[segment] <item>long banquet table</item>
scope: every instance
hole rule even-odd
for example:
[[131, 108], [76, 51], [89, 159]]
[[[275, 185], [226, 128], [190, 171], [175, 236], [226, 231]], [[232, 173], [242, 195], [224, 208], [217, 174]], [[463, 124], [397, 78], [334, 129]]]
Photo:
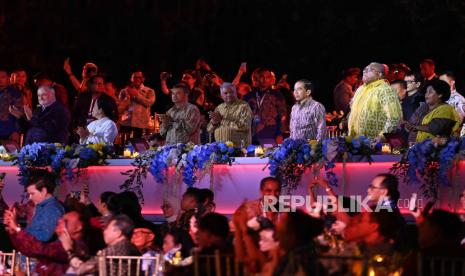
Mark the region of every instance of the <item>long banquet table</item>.
[[[213, 187], [215, 194], [216, 210], [221, 213], [230, 214], [246, 199], [256, 199], [259, 195], [259, 183], [261, 179], [269, 175], [269, 170], [265, 166], [268, 160], [265, 158], [247, 157], [236, 158], [232, 166], [220, 164], [212, 166], [212, 180], [207, 173], [195, 186], [203, 188]], [[366, 196], [367, 187], [372, 179], [377, 173], [387, 172], [394, 162], [398, 161], [401, 157], [393, 155], [375, 155], [373, 163], [363, 162], [348, 162], [344, 165], [338, 162], [334, 170], [339, 180], [339, 186], [335, 188], [337, 194]], [[119, 187], [127, 177], [120, 173], [133, 168], [131, 165], [132, 159], [114, 159], [109, 161], [109, 165], [89, 167], [87, 175], [90, 188], [90, 197], [93, 202], [97, 202], [98, 196], [105, 191], [120, 191]], [[173, 184], [160, 184], [155, 182], [150, 173], [144, 183], [143, 192], [145, 200], [143, 207], [143, 213], [149, 215], [159, 214], [163, 196], [166, 192], [166, 185], [172, 189]], [[458, 205], [458, 195], [465, 187], [465, 161], [461, 161], [459, 165], [453, 186], [441, 188], [439, 204], [444, 208], [455, 209]], [[0, 172], [7, 172], [3, 194], [4, 198], [9, 205], [19, 200], [24, 188], [17, 181], [18, 168], [7, 162], [0, 162]], [[421, 192], [418, 185], [408, 185], [401, 183], [399, 189], [401, 194], [400, 209], [408, 208], [408, 200], [414, 191], [421, 198]], [[308, 171], [303, 176], [301, 185], [291, 194], [307, 195], [307, 184], [313, 177], [312, 172]], [[80, 183], [75, 181], [72, 183], [64, 183], [60, 189], [60, 197], [70, 191], [80, 191]], [[186, 185], [180, 183], [178, 189], [174, 189], [176, 196], [180, 196]], [[317, 187], [316, 194], [325, 194], [323, 189]], [[427, 203], [425, 198], [421, 204]], [[84, 177], [79, 181], [85, 181]], [[320, 174], [324, 175], [323, 169]]]

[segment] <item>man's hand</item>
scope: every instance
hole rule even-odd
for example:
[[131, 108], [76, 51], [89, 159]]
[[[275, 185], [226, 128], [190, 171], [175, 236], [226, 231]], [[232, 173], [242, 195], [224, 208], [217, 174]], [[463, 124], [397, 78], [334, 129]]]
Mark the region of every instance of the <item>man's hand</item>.
[[160, 79], [161, 81], [165, 81], [173, 76], [169, 73], [167, 72], [161, 72], [160, 75]]
[[83, 126], [78, 126], [77, 131], [76, 129], [76, 133], [81, 137], [79, 138], [84, 138], [88, 137], [90, 133], [87, 129], [82, 127]]
[[10, 105], [9, 108], [9, 113], [14, 116], [14, 117], [19, 118], [22, 116], [22, 112], [15, 107], [14, 105]]
[[209, 112], [209, 117], [214, 125], [219, 124], [221, 122], [222, 118], [221, 114], [218, 112]]
[[62, 245], [65, 250], [65, 251], [69, 251], [73, 249], [73, 241], [70, 236], [66, 228], [60, 233], [60, 234], [58, 237]]
[[72, 71], [69, 60], [70, 60], [69, 57], [65, 59], [64, 63], [63, 68], [66, 73], [66, 74], [71, 75], [72, 75]]
[[75, 257], [71, 259], [70, 262], [70, 266], [74, 267], [72, 268], [77, 268], [83, 263], [79, 258]]
[[128, 95], [131, 97], [136, 97], [138, 94], [139, 93], [137, 89], [133, 87], [129, 86], [126, 90]]
[[161, 123], [165, 125], [170, 125], [172, 123], [172, 119], [169, 115], [165, 114], [159, 114], [158, 116]]
[[247, 72], [247, 68], [246, 64], [247, 64], [246, 62], [242, 62], [239, 68], [238, 72], [241, 74], [245, 74]]
[[25, 116], [26, 116], [27, 120], [31, 120], [32, 116], [32, 110], [28, 105], [24, 105], [23, 107]]
[[5, 210], [4, 217], [4, 223], [7, 228], [8, 231], [10, 232], [14, 232], [19, 226], [16, 219], [16, 210], [17, 209], [13, 208], [9, 210]]

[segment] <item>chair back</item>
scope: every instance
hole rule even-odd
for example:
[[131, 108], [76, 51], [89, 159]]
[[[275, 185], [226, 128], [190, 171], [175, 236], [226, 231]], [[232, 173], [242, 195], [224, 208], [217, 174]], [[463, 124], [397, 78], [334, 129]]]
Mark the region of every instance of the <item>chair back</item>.
[[465, 276], [465, 257], [448, 257], [426, 256], [420, 253], [417, 256], [417, 267], [419, 276], [427, 276], [431, 275], [440, 276], [457, 275], [461, 275]]
[[99, 271], [99, 276], [105, 276], [109, 275], [114, 276], [155, 276], [159, 275], [160, 269], [160, 263], [161, 257], [160, 253], [155, 256], [107, 256], [103, 254], [98, 255]]
[[0, 251], [0, 273], [1, 275], [6, 274], [8, 273], [13, 274], [12, 272], [14, 271], [15, 267], [16, 252], [14, 251], [10, 253], [5, 253]]
[[193, 258], [194, 274], [196, 276], [236, 276], [247, 275], [245, 268], [242, 263], [235, 259], [234, 254], [221, 254], [219, 250], [216, 250], [213, 255], [199, 254], [194, 254]]

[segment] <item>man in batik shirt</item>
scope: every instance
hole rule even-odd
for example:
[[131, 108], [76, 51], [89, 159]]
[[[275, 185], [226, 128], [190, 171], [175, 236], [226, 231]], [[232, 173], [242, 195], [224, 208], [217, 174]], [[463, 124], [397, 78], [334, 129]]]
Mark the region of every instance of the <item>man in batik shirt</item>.
[[250, 134], [252, 116], [252, 112], [248, 104], [244, 101], [238, 99], [236, 88], [233, 84], [224, 82], [220, 87], [221, 95], [224, 102], [217, 107], [214, 112], [209, 112], [210, 119], [211, 119], [207, 127], [208, 132], [214, 132], [216, 142], [221, 142], [232, 141], [236, 145], [247, 145], [251, 143], [251, 132]]
[[369, 138], [382, 138], [383, 133], [391, 133], [395, 131], [399, 122], [402, 117], [402, 111], [399, 99], [395, 90], [390, 87], [388, 83], [384, 80], [385, 73], [383, 65], [378, 63], [372, 62], [363, 71], [363, 85], [357, 89], [351, 107], [351, 112], [349, 116], [349, 136], [355, 137], [363, 135]]
[[160, 135], [166, 135], [166, 144], [172, 144], [192, 142], [196, 144], [200, 144], [200, 113], [198, 109], [195, 105], [189, 103], [188, 100], [189, 90], [185, 84], [177, 84], [171, 91], [172, 100], [175, 105], [166, 112], [168, 113], [159, 116], [161, 122], [160, 131]]
[[325, 109], [322, 104], [314, 100], [311, 95], [314, 90], [314, 86], [310, 81], [303, 79], [296, 82], [294, 86], [294, 95], [296, 102], [292, 108], [290, 124], [290, 138], [295, 139], [299, 139], [316, 140], [320, 141], [324, 139], [326, 132]]

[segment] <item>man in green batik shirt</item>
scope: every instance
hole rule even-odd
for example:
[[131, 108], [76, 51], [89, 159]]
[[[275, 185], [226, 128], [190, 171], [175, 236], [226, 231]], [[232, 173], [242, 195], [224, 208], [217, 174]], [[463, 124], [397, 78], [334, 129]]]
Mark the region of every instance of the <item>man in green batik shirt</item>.
[[224, 102], [217, 107], [214, 112], [209, 112], [210, 121], [207, 127], [208, 132], [214, 132], [215, 140], [218, 142], [232, 141], [236, 145], [247, 145], [251, 143], [251, 128], [252, 112], [247, 102], [238, 99], [236, 88], [233, 84], [225, 82], [220, 86], [221, 96]]

